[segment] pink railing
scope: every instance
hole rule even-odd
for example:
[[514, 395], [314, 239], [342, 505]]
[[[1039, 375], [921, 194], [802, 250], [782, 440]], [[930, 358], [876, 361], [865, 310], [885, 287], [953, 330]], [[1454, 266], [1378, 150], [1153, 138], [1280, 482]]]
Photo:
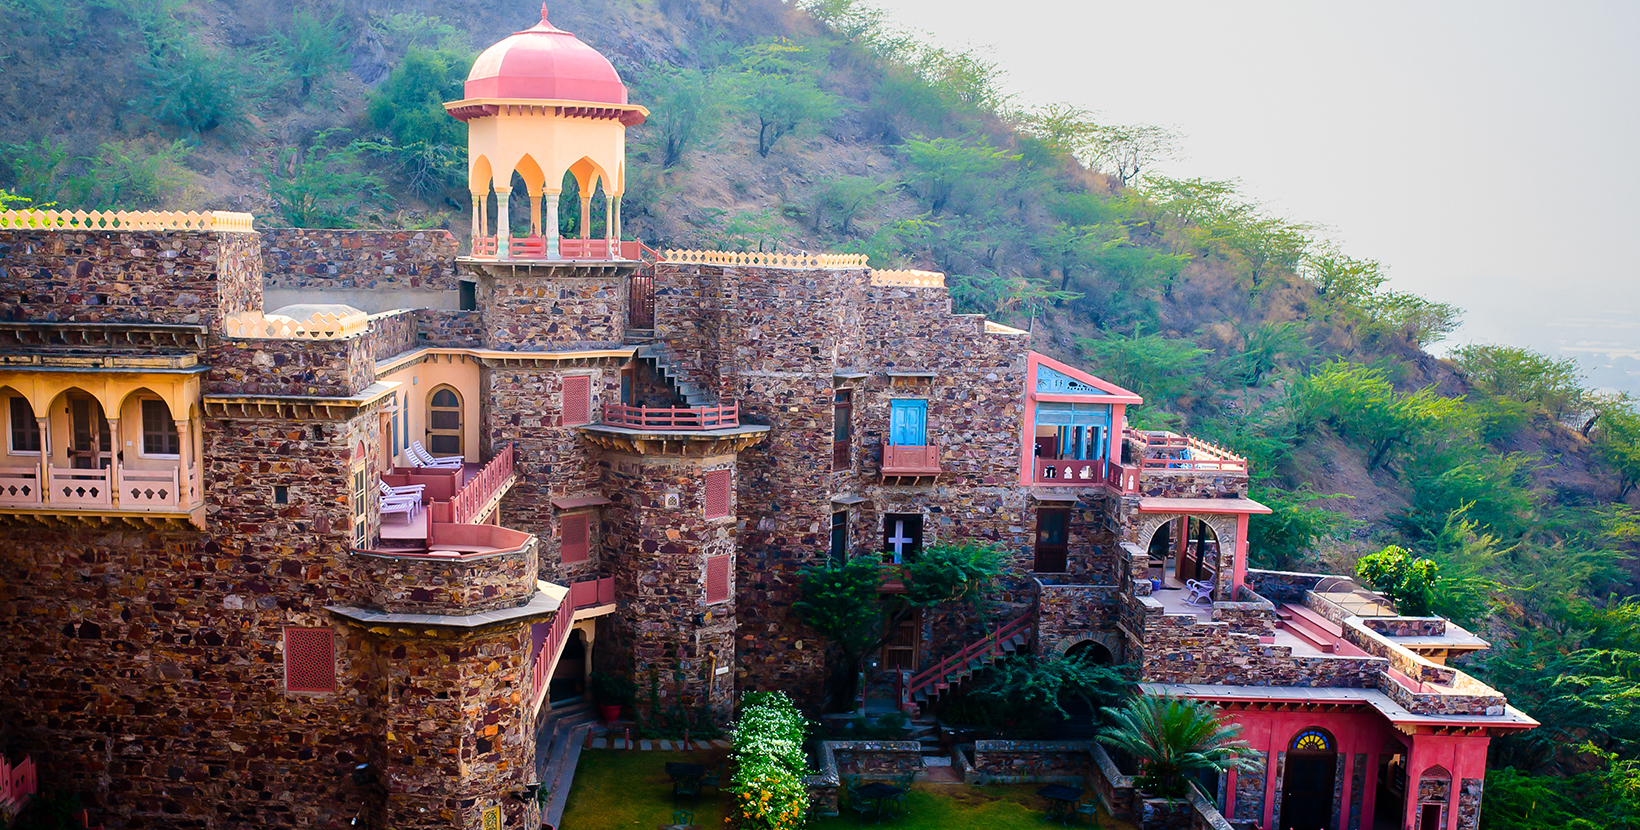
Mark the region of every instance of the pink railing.
[[620, 404], [605, 404], [603, 424], [639, 429], [674, 430], [703, 430], [738, 427], [738, 404], [709, 407], [656, 408], [627, 406]]
[[914, 676], [903, 686], [902, 699], [907, 702], [918, 693], [946, 682], [947, 676], [965, 671], [969, 663], [980, 658], [992, 660], [1004, 655], [1002, 643], [1023, 632], [1031, 636], [1035, 608], [1013, 621], [1008, 622], [986, 637], [966, 647], [958, 653], [941, 661], [933, 667]]
[[0, 755], [0, 810], [13, 814], [22, 807], [23, 803], [37, 792], [36, 768], [31, 758], [26, 758], [12, 767], [4, 757]]
[[[656, 259], [655, 252], [636, 241], [617, 241], [613, 243], [606, 239], [560, 238], [558, 259], [573, 260], [617, 260], [638, 261], [644, 259], [643, 254], [648, 252], [651, 260]], [[548, 260], [548, 242], [545, 236], [531, 236], [509, 238], [508, 253], [510, 258], [520, 260]], [[472, 238], [472, 258], [496, 259], [499, 245], [497, 238], [493, 236]]]
[[514, 475], [514, 445], [509, 443], [455, 493], [451, 500], [453, 522], [459, 524], [477, 523], [481, 512]]
[[1168, 432], [1146, 432], [1128, 429], [1125, 436], [1145, 443], [1146, 449], [1142, 465], [1145, 470], [1186, 470], [1247, 472], [1247, 460], [1223, 448], [1192, 437]]
[[566, 601], [554, 615], [540, 649], [536, 653], [532, 669], [532, 707], [537, 710], [545, 700], [551, 679], [550, 674], [558, 659], [574, 622], [574, 612], [582, 608], [611, 604], [614, 600], [614, 581], [612, 577], [573, 583]]
[[1139, 489], [1139, 483], [1140, 469], [1136, 466], [1125, 465], [1107, 461], [1106, 468], [1106, 480], [1112, 486], [1124, 493], [1137, 493]]
[[1106, 463], [1102, 460], [1085, 460], [1036, 458], [1034, 468], [1034, 482], [1053, 485], [1095, 485], [1105, 483]]
[[883, 449], [882, 474], [887, 475], [926, 475], [938, 473], [940, 469], [940, 460], [939, 447], [931, 443], [925, 446], [904, 446], [890, 445], [885, 438]]
[[572, 607], [578, 610], [584, 608], [612, 604], [614, 600], [614, 582], [613, 577], [590, 580], [571, 584], [570, 599]]

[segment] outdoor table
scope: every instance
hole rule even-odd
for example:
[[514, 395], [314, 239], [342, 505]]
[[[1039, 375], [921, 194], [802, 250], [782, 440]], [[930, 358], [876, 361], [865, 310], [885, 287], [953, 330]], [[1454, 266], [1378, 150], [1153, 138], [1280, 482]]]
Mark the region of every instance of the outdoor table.
[[860, 787], [857, 791], [859, 795], [873, 800], [876, 807], [878, 822], [881, 823], [882, 817], [882, 801], [886, 799], [901, 795], [904, 791], [898, 787], [882, 782], [876, 782]]
[[1049, 801], [1049, 807], [1044, 820], [1050, 820], [1056, 817], [1060, 819], [1063, 824], [1069, 825], [1069, 819], [1074, 813], [1075, 806], [1081, 799], [1083, 792], [1082, 788], [1056, 784], [1041, 787], [1036, 793]]
[[692, 785], [692, 792], [684, 793], [692, 799], [698, 796], [700, 787], [698, 782], [707, 774], [707, 769], [704, 765], [678, 762], [666, 762], [665, 771], [672, 779], [674, 801], [679, 796], [679, 784], [687, 784]]

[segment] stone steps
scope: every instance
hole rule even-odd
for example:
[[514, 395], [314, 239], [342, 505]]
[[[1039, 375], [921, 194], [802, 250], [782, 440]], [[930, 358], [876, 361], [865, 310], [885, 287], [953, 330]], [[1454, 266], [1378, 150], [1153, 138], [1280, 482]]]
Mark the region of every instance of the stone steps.
[[704, 387], [690, 380], [684, 372], [676, 367], [658, 345], [643, 345], [638, 348], [636, 353], [638, 358], [649, 363], [655, 371], [673, 390], [676, 395], [684, 400], [687, 406], [693, 407], [713, 405], [712, 397]]
[[1342, 632], [1338, 627], [1306, 608], [1288, 604], [1282, 606], [1278, 615], [1284, 627], [1295, 636], [1313, 646], [1326, 655], [1338, 652], [1338, 642]]
[[551, 711], [537, 729], [536, 778], [548, 794], [542, 817], [544, 826], [558, 827], [572, 783], [580, 752], [588, 734], [597, 725], [597, 718], [590, 703], [582, 702]]

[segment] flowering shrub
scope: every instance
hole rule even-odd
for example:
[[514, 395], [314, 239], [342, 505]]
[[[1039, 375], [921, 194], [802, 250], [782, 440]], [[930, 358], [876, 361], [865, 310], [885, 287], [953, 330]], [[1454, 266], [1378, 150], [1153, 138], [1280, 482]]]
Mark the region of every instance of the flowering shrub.
[[727, 823], [745, 830], [793, 830], [804, 825], [809, 798], [803, 782], [807, 764], [802, 749], [808, 724], [784, 693], [748, 693], [742, 700], [742, 711], [733, 731], [734, 757], [737, 768], [729, 783], [735, 806]]

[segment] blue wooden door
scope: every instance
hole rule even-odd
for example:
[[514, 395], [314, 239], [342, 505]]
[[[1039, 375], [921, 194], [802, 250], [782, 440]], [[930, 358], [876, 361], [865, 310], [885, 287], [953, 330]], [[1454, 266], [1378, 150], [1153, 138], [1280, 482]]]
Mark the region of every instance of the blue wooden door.
[[892, 400], [891, 404], [890, 431], [890, 444], [896, 446], [926, 446], [926, 418], [927, 402], [923, 400]]

